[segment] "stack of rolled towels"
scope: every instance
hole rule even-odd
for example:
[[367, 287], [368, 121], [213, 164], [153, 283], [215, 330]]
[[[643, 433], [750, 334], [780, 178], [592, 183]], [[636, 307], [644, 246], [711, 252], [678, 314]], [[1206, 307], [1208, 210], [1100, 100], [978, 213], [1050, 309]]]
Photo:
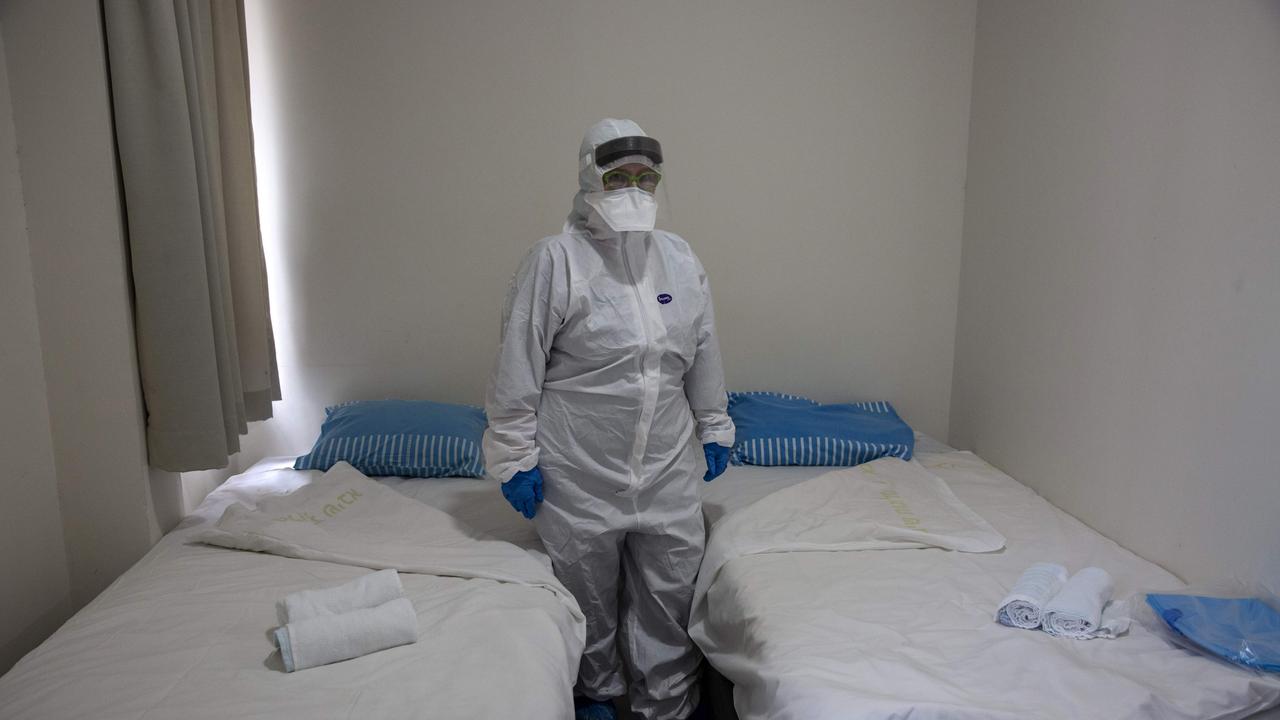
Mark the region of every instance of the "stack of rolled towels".
[[1113, 638], [1126, 632], [1130, 623], [1124, 604], [1110, 602], [1115, 587], [1111, 576], [1102, 568], [1088, 567], [1070, 576], [1062, 565], [1041, 562], [1034, 564], [1025, 571], [996, 610], [996, 621], [1007, 626], [1031, 630], [1042, 629], [1052, 636], [1076, 639]]
[[405, 597], [397, 572], [389, 569], [372, 573], [340, 586], [294, 593], [284, 597], [280, 608], [285, 624], [275, 630], [274, 635], [286, 671], [291, 672], [350, 659], [418, 641], [417, 615], [410, 601]]

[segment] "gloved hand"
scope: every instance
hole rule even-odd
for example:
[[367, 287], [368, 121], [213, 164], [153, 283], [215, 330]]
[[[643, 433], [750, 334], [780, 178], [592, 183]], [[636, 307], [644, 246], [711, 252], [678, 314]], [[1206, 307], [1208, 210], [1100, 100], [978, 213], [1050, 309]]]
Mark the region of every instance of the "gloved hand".
[[532, 470], [517, 472], [506, 482], [501, 485], [502, 493], [512, 507], [527, 518], [532, 519], [536, 514], [538, 505], [543, 501], [543, 479], [539, 468], [535, 466]]
[[713, 480], [724, 472], [728, 465], [730, 453], [730, 448], [716, 443], [705, 443], [703, 447], [706, 460], [707, 471], [703, 479], [708, 482]]

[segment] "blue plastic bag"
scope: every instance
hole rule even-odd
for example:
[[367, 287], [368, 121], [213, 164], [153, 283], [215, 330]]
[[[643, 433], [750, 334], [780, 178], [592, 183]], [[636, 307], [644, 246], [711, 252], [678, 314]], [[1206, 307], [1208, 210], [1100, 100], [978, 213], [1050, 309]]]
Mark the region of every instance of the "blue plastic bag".
[[1259, 598], [1229, 598], [1182, 594], [1148, 593], [1145, 602], [1169, 629], [1203, 651], [1244, 667], [1267, 672], [1280, 672], [1280, 612]]

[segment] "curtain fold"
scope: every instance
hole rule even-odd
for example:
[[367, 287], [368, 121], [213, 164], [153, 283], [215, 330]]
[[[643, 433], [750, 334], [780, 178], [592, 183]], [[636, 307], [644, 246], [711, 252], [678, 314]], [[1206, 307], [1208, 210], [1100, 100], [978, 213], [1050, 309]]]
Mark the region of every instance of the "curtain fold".
[[115, 126], [134, 290], [135, 328], [147, 423], [150, 465], [173, 472], [225, 467], [249, 421], [267, 419], [280, 395], [258, 211], [242, 0], [104, 0], [103, 8]]

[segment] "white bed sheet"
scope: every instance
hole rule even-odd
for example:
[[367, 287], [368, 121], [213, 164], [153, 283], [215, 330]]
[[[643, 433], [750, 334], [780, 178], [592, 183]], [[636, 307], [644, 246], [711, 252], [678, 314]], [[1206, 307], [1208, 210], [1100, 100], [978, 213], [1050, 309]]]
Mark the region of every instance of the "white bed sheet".
[[[811, 467], [797, 466], [780, 468], [749, 466], [731, 466], [725, 479], [732, 478], [732, 482], [722, 482], [718, 479], [703, 486], [703, 508], [708, 527], [712, 526], [728, 513], [748, 506], [776, 491], [822, 475], [831, 471], [832, 467]], [[953, 448], [923, 433], [915, 432], [915, 454], [953, 452]]]
[[516, 545], [537, 557], [550, 568], [549, 560], [532, 522], [513, 509], [503, 496], [499, 487], [492, 481], [485, 479], [463, 478], [438, 478], [432, 479], [390, 477], [378, 479], [384, 484], [410, 497], [457, 517], [475, 529]]
[[[1027, 566], [1042, 559], [1064, 563], [1072, 570], [1096, 564], [1115, 576], [1118, 598], [1142, 588], [1180, 587], [1177, 578], [1116, 545], [970, 453], [948, 452], [938, 443], [925, 443], [917, 452], [918, 461], [949, 484], [956, 495], [1008, 538], [1005, 551], [987, 554], [956, 553], [937, 549], [788, 553], [742, 556], [726, 564], [708, 594], [705, 652], [714, 666], [735, 684], [734, 703], [741, 719], [976, 719], [1241, 718], [1280, 702], [1280, 685], [1171, 646], [1139, 626], [1118, 640], [1073, 641], [996, 625], [991, 618], [996, 604]], [[733, 467], [704, 490], [704, 508], [712, 534], [719, 519], [778, 490], [824, 473], [824, 468]]]
[[[419, 615], [421, 641], [350, 661], [286, 675], [266, 631], [276, 624], [276, 600], [289, 592], [341, 583], [368, 571], [355, 567], [189, 544], [191, 534], [216, 519], [231, 501], [245, 502], [296, 483], [298, 474], [280, 459], [264, 462], [220, 486], [193, 514], [99, 596], [0, 679], [0, 718], [72, 719], [247, 718], [361, 718], [566, 717], [572, 714], [571, 688], [577, 673], [577, 657], [566, 657], [564, 638], [573, 623], [564, 605], [550, 591], [499, 582], [402, 574], [402, 582]], [[462, 516], [489, 533], [539, 552], [530, 524], [504, 504], [497, 489], [484, 480], [389, 480], [385, 483], [407, 495]]]

